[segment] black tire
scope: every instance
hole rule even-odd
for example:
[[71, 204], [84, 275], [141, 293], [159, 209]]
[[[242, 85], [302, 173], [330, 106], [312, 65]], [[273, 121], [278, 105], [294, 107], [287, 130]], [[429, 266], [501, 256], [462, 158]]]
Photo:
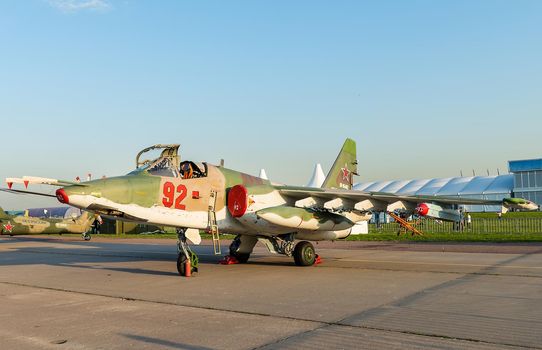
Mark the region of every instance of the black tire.
[[302, 241], [297, 244], [294, 249], [293, 255], [296, 266], [313, 266], [316, 260], [316, 255], [314, 247], [310, 242], [306, 241]]
[[181, 253], [182, 254], [178, 254], [177, 263], [177, 269], [180, 276], [185, 276], [186, 270], [186, 261], [187, 259], [185, 255]]
[[229, 249], [229, 255], [236, 258], [238, 262], [243, 264], [248, 262], [251, 253], [245, 253], [237, 252], [241, 244], [241, 243], [240, 239], [236, 238], [238, 240], [233, 242]]
[[242, 264], [247, 263], [250, 257], [250, 253], [236, 253], [231, 256], [234, 256], [238, 261], [238, 262]]

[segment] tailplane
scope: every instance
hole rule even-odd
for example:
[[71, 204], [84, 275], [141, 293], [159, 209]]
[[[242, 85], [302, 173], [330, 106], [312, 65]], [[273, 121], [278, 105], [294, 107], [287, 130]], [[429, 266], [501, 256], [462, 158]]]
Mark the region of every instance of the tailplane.
[[352, 189], [353, 183], [353, 175], [357, 175], [356, 142], [351, 139], [346, 139], [344, 144], [331, 169], [328, 174], [321, 188], [328, 188], [345, 189], [349, 190]]

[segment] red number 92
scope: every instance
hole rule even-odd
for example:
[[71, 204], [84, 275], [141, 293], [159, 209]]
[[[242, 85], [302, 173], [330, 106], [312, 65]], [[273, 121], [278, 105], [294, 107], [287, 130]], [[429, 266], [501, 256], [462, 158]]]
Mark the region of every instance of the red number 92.
[[[175, 204], [174, 209], [185, 210], [186, 206], [182, 202], [186, 197], [188, 192], [186, 186], [182, 184], [178, 185], [176, 189], [172, 182], [165, 182], [163, 188], [163, 195], [162, 202], [165, 207], [171, 208]], [[175, 194], [177, 191], [178, 195], [175, 199]]]

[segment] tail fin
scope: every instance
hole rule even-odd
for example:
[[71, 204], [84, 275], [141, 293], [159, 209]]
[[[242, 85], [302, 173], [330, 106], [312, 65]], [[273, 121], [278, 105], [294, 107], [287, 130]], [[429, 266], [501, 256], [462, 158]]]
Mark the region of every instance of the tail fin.
[[307, 185], [307, 187], [311, 187], [320, 188], [324, 182], [326, 177], [323, 171], [320, 163], [319, 163], [315, 165], [315, 166], [312, 177]]
[[357, 172], [356, 145], [355, 141], [347, 138], [344, 144], [331, 169], [328, 174], [321, 188], [333, 188], [352, 189], [353, 183], [353, 175], [358, 175]]
[[6, 219], [10, 218], [10, 217], [0, 206], [0, 220], [2, 219]]

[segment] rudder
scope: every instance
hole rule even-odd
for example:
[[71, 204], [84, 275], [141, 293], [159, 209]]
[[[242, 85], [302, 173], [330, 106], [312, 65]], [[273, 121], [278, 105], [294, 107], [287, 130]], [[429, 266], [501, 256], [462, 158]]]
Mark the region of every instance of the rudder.
[[330, 171], [329, 172], [321, 188], [328, 188], [345, 189], [349, 190], [352, 189], [353, 183], [353, 175], [358, 175], [357, 170], [357, 159], [356, 142], [348, 137], [345, 142]]

